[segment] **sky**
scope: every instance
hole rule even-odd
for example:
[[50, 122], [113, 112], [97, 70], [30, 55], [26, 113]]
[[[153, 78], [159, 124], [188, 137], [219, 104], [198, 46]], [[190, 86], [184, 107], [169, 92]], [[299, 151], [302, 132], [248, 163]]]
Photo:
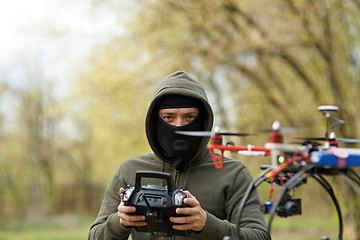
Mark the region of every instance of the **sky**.
[[[113, 36], [121, 34], [124, 30], [116, 23], [117, 17], [105, 6], [92, 8], [92, 0], [0, 0], [0, 84], [5, 83], [17, 91], [22, 89], [32, 87], [39, 83], [47, 85], [49, 81], [54, 88], [53, 97], [60, 100], [71, 96], [75, 76], [81, 64], [86, 64], [86, 58], [94, 47], [100, 44], [106, 44]], [[19, 103], [15, 93], [7, 91], [0, 96], [0, 111], [5, 118], [4, 123], [11, 124], [16, 116], [14, 110]], [[40, 71], [39, 78], [32, 80], [28, 76], [34, 67]]]
[[66, 86], [65, 82], [69, 82], [76, 71], [74, 67], [85, 58], [96, 44], [104, 44], [113, 36], [121, 33], [122, 29], [115, 24], [115, 18], [113, 13], [104, 7], [100, 7], [95, 9], [91, 7], [91, 0], [14, 0], [10, 1], [6, 0], [0, 0], [0, 81], [7, 81], [14, 85], [24, 85], [24, 76], [20, 76], [19, 72], [19, 68], [23, 69], [25, 64], [36, 64], [44, 69], [44, 78], [57, 78], [61, 76], [62, 80], [59, 87]]

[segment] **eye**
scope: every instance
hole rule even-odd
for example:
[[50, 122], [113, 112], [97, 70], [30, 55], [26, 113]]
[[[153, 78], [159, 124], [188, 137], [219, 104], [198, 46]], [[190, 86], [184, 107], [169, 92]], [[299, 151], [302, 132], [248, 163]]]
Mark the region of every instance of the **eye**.
[[166, 116], [162, 116], [162, 119], [165, 121], [170, 121], [174, 118], [173, 117], [168, 115]]
[[160, 117], [162, 120], [168, 123], [172, 123], [174, 120], [174, 116], [171, 114], [161, 114]]
[[187, 120], [193, 120], [198, 116], [194, 114], [189, 114], [191, 115], [187, 115], [186, 119], [187, 117]]

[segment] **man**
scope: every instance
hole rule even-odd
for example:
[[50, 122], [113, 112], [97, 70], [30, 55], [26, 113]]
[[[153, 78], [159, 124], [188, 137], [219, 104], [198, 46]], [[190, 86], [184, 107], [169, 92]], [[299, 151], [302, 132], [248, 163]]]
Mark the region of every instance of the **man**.
[[[162, 237], [153, 236], [149, 233], [138, 232], [134, 230], [133, 226], [146, 226], [145, 216], [129, 214], [137, 210], [132, 206], [125, 206], [120, 197], [127, 185], [135, 186], [135, 174], [137, 170], [145, 170], [160, 171], [170, 173], [174, 179], [177, 188], [186, 190], [188, 196], [183, 202], [189, 206], [182, 208], [177, 208], [176, 213], [187, 215], [183, 217], [171, 217], [170, 221], [177, 223], [174, 228], [178, 230], [191, 230], [195, 231], [188, 237], [176, 236], [171, 239], [196, 239], [221, 240], [225, 236], [234, 237], [237, 225], [238, 207], [247, 187], [252, 180], [252, 176], [246, 167], [240, 161], [227, 158], [224, 159], [224, 169], [218, 169], [214, 167], [210, 152], [207, 148], [208, 138], [185, 136], [176, 134], [175, 131], [211, 131], [213, 123], [213, 113], [204, 90], [198, 81], [194, 80], [186, 72], [178, 71], [168, 76], [159, 83], [155, 89], [146, 117], [146, 133], [149, 144], [153, 152], [125, 160], [120, 166], [113, 177], [106, 191], [102, 205], [95, 222], [91, 227], [89, 234], [89, 240], [118, 239], [127, 239], [130, 234], [133, 240], [154, 239], [167, 239]], [[254, 191], [248, 200], [243, 210], [240, 224], [242, 240], [271, 239], [266, 230], [266, 224], [260, 208], [260, 202], [258, 192]]]

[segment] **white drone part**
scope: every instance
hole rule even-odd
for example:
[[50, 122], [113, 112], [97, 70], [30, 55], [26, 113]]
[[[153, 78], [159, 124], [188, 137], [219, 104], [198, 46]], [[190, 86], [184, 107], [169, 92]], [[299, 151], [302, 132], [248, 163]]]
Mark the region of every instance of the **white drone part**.
[[272, 125], [272, 129], [276, 131], [279, 130], [280, 130], [280, 123], [277, 119], [276, 121], [274, 121]]
[[214, 132], [217, 133], [221, 132], [220, 131], [220, 130], [219, 126], [215, 126], [214, 128]]
[[329, 136], [330, 139], [336, 139], [336, 136], [334, 132], [331, 132]]
[[237, 152], [239, 155], [252, 156], [266, 156], [266, 153], [262, 151], [252, 151], [246, 150], [242, 150]]
[[318, 110], [322, 112], [326, 117], [327, 118], [331, 117], [330, 116], [331, 111], [332, 112], [336, 112], [340, 109], [339, 108], [338, 106], [330, 105], [322, 105], [318, 107]]
[[338, 106], [330, 105], [322, 105], [318, 107], [318, 110], [322, 112], [331, 112], [338, 111], [339, 109], [339, 107]]

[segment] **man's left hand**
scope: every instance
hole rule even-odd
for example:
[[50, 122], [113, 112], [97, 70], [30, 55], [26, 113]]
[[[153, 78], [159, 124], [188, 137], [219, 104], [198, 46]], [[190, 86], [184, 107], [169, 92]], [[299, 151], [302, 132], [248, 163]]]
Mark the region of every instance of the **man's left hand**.
[[186, 207], [177, 208], [176, 211], [177, 214], [187, 215], [188, 216], [176, 217], [170, 217], [170, 221], [174, 223], [181, 224], [179, 225], [173, 225], [174, 230], [187, 230], [200, 231], [204, 228], [206, 221], [207, 217], [207, 213], [202, 209], [198, 200], [188, 191], [183, 191], [187, 193], [188, 197], [184, 199], [184, 203], [188, 206]]

